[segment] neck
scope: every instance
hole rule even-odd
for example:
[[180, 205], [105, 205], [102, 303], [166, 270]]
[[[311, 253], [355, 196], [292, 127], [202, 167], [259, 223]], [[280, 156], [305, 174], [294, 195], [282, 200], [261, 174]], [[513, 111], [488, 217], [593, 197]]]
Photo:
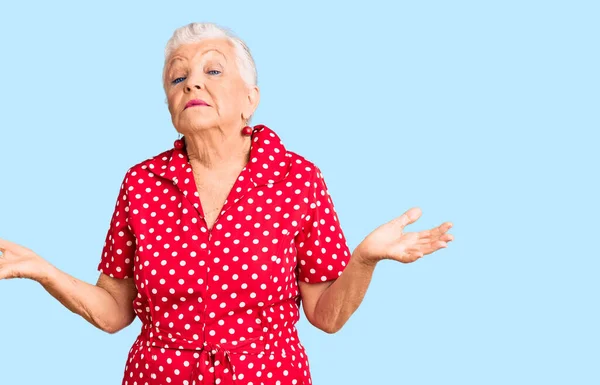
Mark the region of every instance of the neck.
[[241, 129], [224, 130], [220, 128], [211, 128], [185, 135], [186, 149], [191, 165], [199, 171], [212, 172], [217, 172], [226, 171], [234, 169], [239, 170], [243, 168], [249, 160], [250, 147], [251, 143], [250, 138], [241, 134]]

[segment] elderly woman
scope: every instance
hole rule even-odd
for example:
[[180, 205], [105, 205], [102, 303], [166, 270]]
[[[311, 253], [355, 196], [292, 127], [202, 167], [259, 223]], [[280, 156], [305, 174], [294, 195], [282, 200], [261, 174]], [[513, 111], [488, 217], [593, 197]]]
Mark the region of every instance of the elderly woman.
[[262, 125], [251, 127], [247, 125], [260, 100], [253, 59], [245, 43], [214, 24], [194, 23], [177, 29], [167, 45], [163, 82], [174, 127], [182, 136], [170, 149], [129, 168], [122, 183], [98, 267], [101, 273], [96, 285], [87, 284], [55, 268], [31, 250], [1, 239], [0, 279], [20, 277], [36, 280], [65, 306], [105, 332], [114, 333], [130, 325], [136, 316], [142, 321], [141, 332], [129, 352], [122, 384], [132, 385], [179, 384], [311, 384], [308, 358], [296, 330], [300, 305], [311, 324], [330, 334], [339, 330], [361, 303], [378, 260], [389, 259], [410, 263], [447, 245], [452, 239], [449, 222], [427, 231], [403, 234], [403, 228], [420, 217], [418, 207], [375, 229], [350, 253], [321, 172], [312, 162], [285, 148], [276, 132]]

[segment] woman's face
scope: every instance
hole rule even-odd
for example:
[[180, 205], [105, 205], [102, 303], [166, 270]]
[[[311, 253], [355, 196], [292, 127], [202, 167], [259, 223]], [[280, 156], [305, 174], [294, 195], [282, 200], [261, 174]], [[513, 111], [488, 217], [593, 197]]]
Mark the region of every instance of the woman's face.
[[[237, 67], [234, 46], [225, 39], [209, 39], [196, 43], [183, 45], [174, 51], [167, 62], [165, 72], [165, 88], [170, 112], [173, 124], [177, 130], [184, 135], [192, 132], [196, 132], [209, 128], [215, 128], [240, 127], [252, 114], [259, 102], [259, 92], [257, 87], [248, 87], [241, 77]], [[189, 106], [190, 101], [194, 101], [193, 105]]]

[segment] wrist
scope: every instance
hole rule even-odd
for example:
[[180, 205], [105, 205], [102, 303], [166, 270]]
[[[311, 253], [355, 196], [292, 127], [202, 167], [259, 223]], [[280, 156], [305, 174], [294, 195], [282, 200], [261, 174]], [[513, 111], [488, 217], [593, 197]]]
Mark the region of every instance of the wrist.
[[367, 254], [361, 252], [360, 248], [356, 248], [352, 254], [352, 259], [353, 259], [360, 265], [364, 267], [370, 268], [374, 268], [379, 260], [368, 256]]
[[53, 265], [44, 260], [41, 260], [37, 269], [34, 277], [31, 278], [43, 285], [46, 285], [50, 283], [56, 271]]

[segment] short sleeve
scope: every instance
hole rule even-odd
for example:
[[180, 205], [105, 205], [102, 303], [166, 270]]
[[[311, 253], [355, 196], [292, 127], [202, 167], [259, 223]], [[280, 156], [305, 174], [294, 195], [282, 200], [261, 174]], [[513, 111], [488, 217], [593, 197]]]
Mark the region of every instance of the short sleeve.
[[128, 191], [126, 186], [127, 182], [128, 171], [122, 183], [106, 237], [101, 256], [101, 260], [98, 266], [100, 272], [115, 278], [129, 278], [133, 277], [134, 258], [136, 245], [135, 237], [131, 230], [129, 223], [129, 208]]
[[308, 199], [309, 207], [308, 212], [304, 219], [302, 228], [296, 238], [299, 280], [304, 282], [311, 283], [323, 282], [333, 280], [339, 277], [348, 263], [351, 255], [330, 195], [320, 169], [315, 166], [313, 167]]

